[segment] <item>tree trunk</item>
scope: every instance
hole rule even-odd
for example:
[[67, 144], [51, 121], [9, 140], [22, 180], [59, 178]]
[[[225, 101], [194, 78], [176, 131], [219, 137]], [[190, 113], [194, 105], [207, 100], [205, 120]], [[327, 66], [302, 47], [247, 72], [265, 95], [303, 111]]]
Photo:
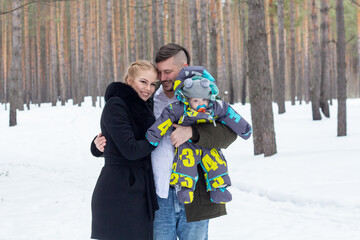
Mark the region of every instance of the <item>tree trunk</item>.
[[247, 50], [247, 44], [246, 46], [247, 40], [247, 35], [245, 19], [245, 15], [246, 11], [245, 12], [246, 5], [245, 1], [242, 1], [241, 6], [241, 13], [240, 15], [240, 10], [239, 8], [239, 12], [241, 20], [242, 42], [242, 82], [241, 95], [241, 99], [242, 105], [245, 105], [246, 101], [247, 93], [247, 70], [248, 63]]
[[177, 29], [176, 26], [176, 15], [175, 11], [176, 7], [175, 6], [176, 2], [175, 0], [171, 0], [169, 1], [170, 7], [170, 25], [170, 42], [176, 42], [176, 33], [175, 33]]
[[3, 31], [4, 26], [3, 25], [2, 17], [0, 15], [0, 29], [1, 27], [0, 36], [0, 103], [5, 103], [5, 93], [4, 95], [5, 89], [6, 89], [4, 84], [5, 82], [4, 78], [3, 77], [3, 45], [2, 41]]
[[240, 18], [239, 9], [241, 8], [240, 3], [238, 0], [233, 3], [234, 7], [231, 8], [233, 19], [234, 38], [233, 41], [232, 48], [236, 50], [233, 56], [234, 65], [233, 65], [235, 69], [233, 77], [235, 81], [235, 101], [236, 103], [241, 102], [241, 93], [242, 65], [241, 58], [242, 54], [241, 43], [241, 33], [240, 22], [241, 22]]
[[71, 2], [70, 11], [71, 16], [74, 16], [71, 18], [70, 43], [70, 49], [71, 75], [70, 79], [71, 85], [71, 95], [73, 99], [73, 103], [74, 105], [78, 103], [78, 97], [79, 99], [78, 92], [79, 87], [78, 84], [78, 68], [77, 45], [78, 47], [77, 40], [78, 36], [77, 35], [77, 9], [77, 3], [75, 2]]
[[[29, 46], [30, 46], [29, 32], [29, 19], [28, 17], [29, 13], [29, 9], [27, 5], [25, 8], [24, 6], [24, 20], [23, 18], [24, 24], [23, 30], [24, 34], [24, 52], [23, 50], [24, 58], [24, 69], [23, 76], [25, 83], [25, 89], [24, 87], [25, 95], [25, 100], [28, 111], [30, 109], [31, 93], [32, 86], [31, 81], [30, 62], [31, 64], [30, 52], [31, 50]], [[28, 2], [24, 1], [24, 4]]]
[[318, 27], [317, 13], [316, 2], [315, 0], [312, 0], [312, 16], [311, 14], [312, 22], [312, 53], [313, 59], [312, 78], [310, 84], [310, 90], [312, 106], [312, 112], [313, 120], [321, 120], [320, 109], [319, 111], [320, 103], [320, 60], [321, 62], [319, 46]]
[[[190, 20], [190, 15], [188, 6], [185, 4], [187, 1], [188, 0], [184, 0], [183, 3], [184, 3], [182, 7], [182, 22], [183, 20], [182, 34], [181, 39], [182, 37], [182, 41], [181, 45], [186, 48], [189, 49], [191, 49], [191, 30], [189, 26], [191, 25]], [[192, 63], [191, 61], [191, 65], [193, 65]]]
[[192, 49], [191, 53], [192, 59], [192, 65], [199, 65], [200, 51], [199, 38], [197, 22], [197, 15], [196, 0], [190, 0], [189, 5], [191, 6], [189, 6], [191, 10], [190, 9], [191, 34], [191, 49]]
[[72, 21], [68, 21], [68, 17], [70, 16], [70, 3], [65, 3], [65, 15], [63, 18], [63, 24], [64, 44], [64, 58], [65, 66], [66, 70], [64, 72], [64, 76], [66, 88], [66, 101], [67, 101], [72, 98], [71, 95], [71, 86], [70, 73], [71, 69], [70, 54], [70, 45], [69, 45], [71, 41], [69, 41], [70, 37], [70, 31], [68, 31], [71, 25], [70, 22]]
[[329, 118], [330, 116], [329, 104], [328, 103], [329, 98], [330, 82], [329, 59], [329, 38], [328, 40], [329, 32], [329, 11], [328, 0], [321, 0], [321, 84], [320, 103], [320, 107], [324, 115]]
[[[310, 70], [310, 59], [309, 54], [310, 50], [309, 43], [310, 36], [309, 31], [309, 24], [308, 17], [309, 19], [309, 14], [305, 14], [303, 28], [304, 26], [304, 50], [303, 48], [304, 54], [304, 83], [303, 92], [306, 104], [307, 103], [309, 102], [309, 88]], [[305, 12], [309, 11], [308, 10], [308, 0], [305, 0], [304, 7], [305, 5]]]
[[290, 39], [291, 61], [291, 75], [290, 79], [291, 84], [290, 89], [291, 87], [291, 104], [294, 105], [295, 105], [296, 85], [296, 77], [295, 60], [296, 56], [295, 39], [295, 27], [294, 18], [295, 16], [294, 11], [295, 7], [294, 4], [294, 0], [290, 0]]
[[216, 12], [216, 4], [215, 0], [211, 0], [210, 3], [210, 12], [211, 16], [210, 31], [210, 52], [209, 56], [210, 60], [210, 67], [211, 75], [216, 79], [218, 79], [217, 66], [217, 24], [218, 24]]
[[248, 33], [248, 45], [249, 67], [249, 79], [251, 111], [253, 129], [254, 151], [255, 155], [264, 153], [264, 156], [270, 156], [276, 154], [276, 142], [275, 137], [272, 104], [272, 95], [271, 82], [269, 68], [269, 63], [267, 41], [267, 37], [265, 25], [265, 18], [264, 5], [263, 1], [258, 1], [248, 0], [248, 7], [249, 24]]
[[151, 26], [152, 30], [152, 34], [153, 50], [153, 59], [155, 59], [155, 55], [159, 48], [160, 47], [159, 42], [158, 34], [157, 29], [157, 2], [156, 0], [152, 0], [152, 22]]
[[62, 18], [65, 16], [65, 3], [61, 2], [58, 7], [57, 9], [58, 29], [58, 50], [59, 68], [60, 88], [60, 95], [61, 105], [65, 105], [66, 97], [66, 86], [65, 81], [66, 83], [65, 74], [66, 68], [65, 68], [64, 47], [64, 22]]
[[[147, 7], [142, 16], [143, 20], [143, 24], [142, 26], [140, 25], [142, 27], [143, 37], [143, 59], [147, 59], [150, 60], [151, 58], [151, 56], [149, 52], [149, 46], [152, 44], [149, 44], [149, 36], [150, 30], [149, 32], [150, 26], [149, 19], [150, 15], [149, 10]], [[171, 20], [174, 21], [174, 20], [175, 19]]]
[[58, 74], [57, 69], [58, 69], [57, 56], [56, 34], [56, 25], [55, 21], [56, 15], [56, 8], [54, 7], [50, 7], [50, 47], [50, 72], [51, 100], [52, 106], [56, 106], [57, 101], [58, 97], [58, 83], [57, 78]]
[[41, 88], [43, 80], [43, 76], [44, 72], [41, 64], [44, 59], [41, 53], [41, 25], [39, 20], [38, 19], [40, 14], [39, 11], [40, 5], [38, 2], [36, 5], [36, 21], [35, 19], [36, 25], [36, 68], [37, 66], [36, 75], [36, 81], [35, 79], [36, 85], [36, 102], [40, 105], [42, 98], [42, 93]]
[[[102, 25], [101, 17], [102, 13], [102, 9], [103, 9], [100, 4], [100, 0], [96, 0], [96, 20], [97, 24], [96, 29], [97, 35], [96, 33], [97, 41], [96, 46], [97, 52], [96, 50], [97, 60], [97, 73], [96, 78], [97, 76], [96, 82], [97, 96], [102, 96], [103, 92], [102, 84], [101, 78], [106, 76], [103, 72], [104, 68], [103, 57], [103, 46], [100, 45], [100, 40], [103, 40]], [[128, 41], [127, 40], [127, 30], [124, 35], [124, 42]], [[101, 97], [99, 99], [99, 107], [103, 106], [102, 105]], [[127, 16], [127, 9], [125, 6], [124, 15]], [[124, 52], [124, 59], [128, 59], [125, 55], [128, 52]], [[127, 0], [124, 0], [124, 3], [126, 7], [127, 1]], [[124, 21], [124, 25], [126, 26], [126, 24]], [[128, 49], [128, 46], [125, 48]]]
[[128, 39], [128, 30], [127, 32], [128, 26], [128, 17], [127, 10], [128, 6], [127, 4], [127, 0], [123, 0], [123, 19], [124, 23], [123, 30], [123, 52], [124, 52], [123, 56], [124, 62], [123, 60], [123, 64], [126, 68], [129, 64], [129, 56]]
[[164, 1], [163, 8], [164, 6], [163, 13], [164, 19], [163, 23], [164, 25], [163, 30], [164, 28], [163, 32], [164, 36], [164, 42], [165, 44], [169, 42], [168, 27], [168, 1]]
[[90, 15], [91, 21], [91, 69], [90, 80], [91, 86], [92, 106], [94, 107], [96, 106], [97, 94], [97, 85], [96, 83], [98, 74], [97, 67], [97, 59], [98, 57], [96, 53], [97, 53], [97, 49], [96, 45], [97, 39], [97, 34], [96, 27], [97, 19], [96, 17], [98, 9], [97, 8], [96, 0], [91, 1], [91, 11]]
[[134, 62], [136, 59], [136, 50], [137, 46], [136, 41], [136, 17], [135, 15], [136, 9], [134, 6], [136, 5], [136, 1], [134, 0], [130, 0], [130, 5], [131, 7], [129, 9], [129, 31], [130, 49], [130, 62]]
[[107, 43], [106, 45], [108, 46], [107, 50], [108, 60], [108, 64], [109, 70], [108, 75], [109, 73], [108, 79], [108, 83], [114, 81], [114, 61], [113, 57], [114, 57], [113, 37], [112, 30], [113, 26], [112, 19], [112, 0], [107, 0], [107, 7], [106, 11], [107, 21]]
[[[21, 77], [18, 81], [18, 95], [17, 93], [18, 99], [18, 104], [17, 109], [21, 111], [24, 110], [24, 88], [23, 79], [24, 69], [22, 68], [23, 66], [23, 54], [21, 50], [20, 59], [20, 64], [21, 70], [22, 72]], [[12, 37], [12, 32], [13, 28], [8, 29], [10, 30], [11, 35]], [[23, 39], [22, 32], [21, 34], [21, 39]], [[22, 29], [22, 24], [20, 21], [20, 25]], [[13, 49], [13, 46], [12, 46], [8, 49]], [[23, 11], [21, 11], [21, 15], [23, 15]], [[22, 41], [24, 40], [21, 40], [21, 44], [22, 46]], [[9, 44], [12, 45], [12, 42]], [[11, 60], [12, 62], [12, 57]], [[23, 47], [22, 48], [23, 50]]]
[[303, 94], [303, 80], [304, 82], [303, 66], [304, 60], [303, 56], [304, 42], [303, 35], [304, 34], [300, 33], [300, 29], [298, 29], [298, 38], [300, 42], [299, 47], [297, 53], [298, 71], [297, 91], [297, 99], [299, 102], [299, 104], [302, 104]]
[[[183, 0], [179, 0], [181, 1], [176, 1], [177, 4], [181, 4], [180, 5], [176, 5], [175, 10], [176, 26], [177, 26], [175, 30], [175, 42], [180, 44], [181, 46], [182, 44], [183, 37], [182, 39], [183, 29], [183, 9], [184, 7]], [[210, 23], [205, 23], [208, 24]], [[208, 12], [207, 13], [208, 15]]]
[[115, 58], [116, 60], [114, 66], [114, 81], [120, 81], [122, 73], [121, 67], [122, 65], [122, 60], [121, 62], [122, 56], [122, 41], [123, 37], [121, 28], [123, 27], [121, 9], [121, 1], [114, 1], [114, 12], [112, 22], [113, 20], [113, 27], [114, 31], [113, 38], [115, 38], [114, 42], [116, 47], [115, 48]]
[[225, 48], [223, 26], [224, 25], [223, 20], [222, 7], [222, 3], [221, 1], [217, 1], [217, 9], [218, 19], [217, 32], [218, 30], [217, 39], [217, 48], [218, 54], [217, 52], [218, 61], [217, 59], [218, 76], [217, 83], [219, 90], [219, 95], [223, 100], [228, 102], [229, 101], [228, 96], [229, 89], [228, 74], [226, 71], [225, 58]]
[[[2, 15], [1, 17], [2, 21], [2, 56], [2, 76], [4, 84], [4, 96], [4, 103], [7, 103], [8, 101], [8, 68], [7, 61], [8, 63], [7, 48], [8, 35], [7, 34], [5, 20], [6, 22], [6, 15]], [[5, 107], [6, 109], [6, 104]]]
[[158, 35], [159, 47], [163, 45], [164, 45], [164, 17], [165, 19], [164, 12], [164, 3], [163, 1], [159, 1], [158, 4], [158, 12], [157, 10], [158, 16], [158, 20], [157, 18], [158, 24]]
[[[360, 7], [358, 7], [357, 10], [357, 33], [358, 41], [357, 45], [358, 53], [358, 63], [357, 72], [358, 88], [358, 97], [360, 97]], [[358, 5], [360, 5], [360, 0], [358, 0]]]
[[[83, 6], [82, 4], [83, 12], [83, 19], [82, 23], [83, 33], [83, 60], [84, 58], [83, 67], [83, 78], [81, 81], [82, 97], [88, 96], [89, 94], [88, 89], [89, 91], [88, 80], [88, 64], [89, 60], [88, 53], [89, 53], [88, 48], [89, 43], [88, 38], [88, 23], [90, 22], [88, 19], [89, 1], [84, 1]], [[108, 55], [111, 57], [114, 55]]]
[[[110, 14], [110, 20], [108, 16], [108, 21], [112, 22], [111, 23], [111, 39], [110, 37], [111, 43], [111, 50], [110, 48], [112, 58], [111, 65], [110, 70], [111, 68], [110, 74], [112, 74], [111, 78], [110, 76], [110, 81], [112, 82], [117, 80], [117, 44], [116, 40], [115, 27], [116, 23], [114, 19], [115, 17], [115, 10], [114, 12], [115, 5], [113, 1], [111, 0], [110, 3], [110, 7], [108, 5], [108, 9], [110, 8], [110, 11], [108, 10], [108, 14]], [[88, 39], [86, 38], [85, 38], [86, 40]]]
[[[11, 72], [9, 82], [9, 87], [10, 93], [9, 95], [10, 105], [9, 126], [13, 126], [17, 125], [17, 118], [16, 111], [19, 105], [20, 105], [19, 100], [18, 90], [19, 84], [22, 78], [21, 60], [22, 52], [21, 29], [21, 18], [22, 8], [12, 12], [12, 53]], [[20, 0], [12, 0], [12, 8], [15, 9], [21, 5]]]
[[332, 44], [330, 44], [329, 47], [329, 57], [330, 75], [330, 80], [331, 84], [330, 85], [330, 103], [332, 106], [332, 99], [336, 99], [336, 63], [335, 57], [336, 59], [335, 53], [336, 55], [336, 46], [335, 46]]
[[206, 1], [201, 1], [200, 14], [201, 21], [200, 36], [200, 45], [201, 51], [200, 49], [201, 55], [201, 56], [199, 60], [199, 64], [205, 66], [206, 66], [208, 65], [207, 60], [207, 46], [208, 26], [208, 2]]
[[[84, 82], [85, 77], [84, 66], [84, 2], [80, 0], [78, 0], [77, 15], [77, 19], [78, 49], [78, 81], [79, 85], [78, 94], [78, 106], [81, 106], [81, 104], [84, 100], [85, 91], [84, 90]], [[108, 55], [108, 59], [111, 59], [111, 55]]]
[[[31, 94], [30, 101], [34, 104], [38, 103], [36, 100], [36, 88], [37, 90], [36, 81], [36, 68], [37, 70], [36, 63], [36, 47], [35, 36], [34, 36], [30, 38], [29, 42], [30, 50], [31, 48], [29, 55], [30, 60], [29, 69], [32, 69], [28, 72], [30, 72], [30, 74], [31, 90], [30, 88]], [[30, 21], [31, 26], [35, 26], [34, 20]]]
[[230, 104], [234, 104], [235, 102], [234, 92], [235, 86], [233, 78], [232, 56], [231, 45], [231, 41], [230, 22], [230, 7], [229, 0], [225, 0], [225, 18], [224, 31], [226, 31], [226, 51], [227, 55], [226, 64], [226, 71], [228, 75], [228, 87], [229, 91], [228, 98]]
[[284, 32], [284, 0], [278, 0], [278, 30], [279, 52], [279, 76], [278, 81], [275, 82], [275, 91], [278, 92], [274, 95], [276, 96], [276, 101], [278, 105], [278, 113], [280, 114], [285, 113], [285, 53]]
[[110, 81], [108, 72], [109, 68], [109, 61], [107, 53], [108, 52], [107, 39], [107, 30], [106, 7], [100, 3], [102, 2], [100, 1], [99, 0], [100, 12], [99, 21], [100, 27], [99, 32], [100, 30], [100, 36], [99, 40], [100, 46], [100, 79], [101, 81], [99, 82], [101, 95], [102, 94], [103, 94], [105, 90], [106, 87]]
[[[295, 29], [296, 40], [296, 47], [297, 45], [296, 52], [296, 59], [297, 65], [294, 67], [297, 67], [297, 73], [296, 92], [296, 97], [300, 105], [302, 102], [302, 92], [303, 72], [303, 59], [302, 50], [304, 46], [303, 45], [303, 33], [299, 33], [301, 32], [301, 26], [300, 26]], [[295, 18], [298, 19], [299, 17], [299, 9], [300, 7], [298, 3], [296, 6], [296, 14]]]
[[[272, 9], [276, 6], [273, 5], [273, 0], [270, 0], [269, 3], [270, 13], [269, 17], [270, 25], [270, 30], [271, 50], [272, 57], [273, 77], [274, 86], [276, 81], [277, 82], [279, 78], [278, 59], [277, 52], [277, 48], [276, 35], [274, 27], [274, 14]], [[273, 93], [273, 94], [277, 92], [276, 89]], [[274, 98], [276, 102], [276, 98], [274, 94]]]
[[346, 75], [345, 77], [346, 72], [345, 51], [345, 45], [346, 47], [345, 38], [344, 12], [343, 4], [343, 0], [336, 0], [336, 18], [337, 40], [337, 89], [338, 111], [338, 115], [337, 119], [338, 121], [337, 136], [346, 136], [347, 134], [346, 108]]
[[145, 31], [143, 18], [146, 14], [146, 11], [141, 8], [140, 9], [141, 3], [144, 1], [138, 0], [136, 2], [137, 5], [136, 10], [136, 20], [138, 24], [138, 30], [139, 28], [138, 34], [136, 37], [137, 41], [137, 45], [138, 47], [136, 53], [137, 51], [137, 55], [136, 59], [144, 59], [144, 39]]

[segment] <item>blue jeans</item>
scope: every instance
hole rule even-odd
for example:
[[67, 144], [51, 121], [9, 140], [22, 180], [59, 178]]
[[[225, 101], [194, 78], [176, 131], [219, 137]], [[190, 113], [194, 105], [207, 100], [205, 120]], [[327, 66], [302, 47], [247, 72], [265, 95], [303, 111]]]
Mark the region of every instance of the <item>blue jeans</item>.
[[186, 220], [185, 209], [184, 204], [179, 203], [177, 199], [175, 188], [170, 187], [169, 194], [167, 199], [163, 198], [157, 197], [159, 206], [159, 210], [155, 211], [154, 230], [154, 240], [176, 240], [178, 236], [179, 240], [208, 240], [208, 228], [209, 220], [205, 220], [194, 222], [187, 222]]

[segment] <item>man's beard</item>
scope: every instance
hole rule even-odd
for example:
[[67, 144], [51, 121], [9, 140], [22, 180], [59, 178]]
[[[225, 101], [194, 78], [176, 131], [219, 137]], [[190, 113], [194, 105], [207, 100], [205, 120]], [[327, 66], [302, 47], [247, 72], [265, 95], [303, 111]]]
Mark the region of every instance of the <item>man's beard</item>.
[[170, 84], [171, 84], [171, 88], [168, 90], [166, 91], [169, 92], [173, 92], [174, 91], [173, 86], [174, 88], [174, 84], [172, 80], [166, 80], [162, 82], [163, 85], [163, 83], [167, 85]]

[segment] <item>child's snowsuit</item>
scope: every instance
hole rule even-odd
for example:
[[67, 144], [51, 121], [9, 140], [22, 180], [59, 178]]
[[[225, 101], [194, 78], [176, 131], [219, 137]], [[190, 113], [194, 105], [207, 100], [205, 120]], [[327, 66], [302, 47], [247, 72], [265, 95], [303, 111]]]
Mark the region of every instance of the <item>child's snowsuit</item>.
[[[184, 203], [191, 203], [193, 200], [193, 192], [198, 179], [197, 164], [200, 163], [204, 171], [207, 188], [210, 193], [211, 200], [216, 203], [225, 203], [231, 201], [232, 197], [226, 187], [232, 185], [228, 173], [227, 163], [220, 149], [199, 147], [188, 141], [177, 148], [175, 154], [170, 182], [171, 185], [177, 188], [177, 194], [179, 202]], [[198, 112], [191, 109], [187, 99], [181, 96], [181, 92], [177, 92], [177, 96], [181, 101], [171, 104], [163, 110], [162, 114], [152, 126], [148, 130], [146, 134], [147, 140], [156, 147], [171, 125], [174, 123], [185, 126], [196, 124], [216, 121], [225, 124], [244, 139], [248, 139], [252, 131], [251, 127], [228, 103], [218, 100], [210, 100], [209, 105], [205, 113]], [[202, 68], [194, 67], [185, 67], [184, 71], [190, 69], [196, 73], [206, 71]], [[195, 75], [190, 72], [185, 76], [190, 78]], [[184, 73], [182, 69], [178, 78]], [[180, 86], [175, 82], [175, 88]]]

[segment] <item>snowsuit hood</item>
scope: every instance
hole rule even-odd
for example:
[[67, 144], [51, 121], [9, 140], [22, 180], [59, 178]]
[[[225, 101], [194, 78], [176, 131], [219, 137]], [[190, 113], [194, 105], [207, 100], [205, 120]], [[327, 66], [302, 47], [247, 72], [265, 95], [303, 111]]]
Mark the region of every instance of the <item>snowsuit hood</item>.
[[196, 81], [204, 79], [208, 79], [210, 82], [209, 86], [211, 90], [210, 99], [211, 100], [215, 100], [215, 97], [218, 95], [219, 91], [216, 85], [215, 79], [212, 77], [210, 73], [206, 70], [204, 66], [186, 66], [181, 70], [174, 83], [174, 87], [175, 95], [179, 100], [185, 103], [188, 103], [188, 99], [184, 96], [183, 89], [185, 80], [187, 79], [191, 79], [194, 81]]

